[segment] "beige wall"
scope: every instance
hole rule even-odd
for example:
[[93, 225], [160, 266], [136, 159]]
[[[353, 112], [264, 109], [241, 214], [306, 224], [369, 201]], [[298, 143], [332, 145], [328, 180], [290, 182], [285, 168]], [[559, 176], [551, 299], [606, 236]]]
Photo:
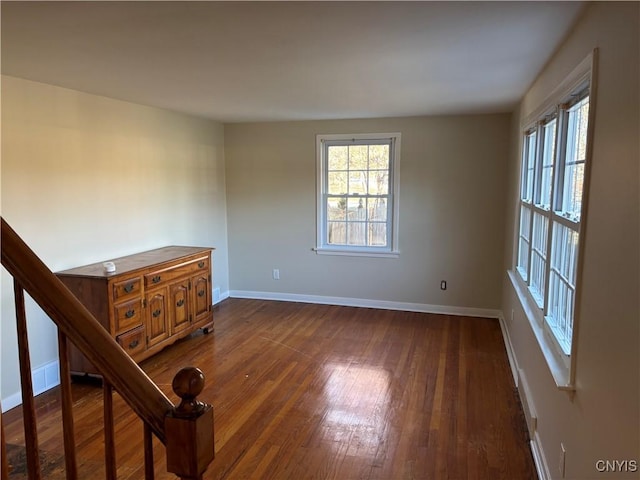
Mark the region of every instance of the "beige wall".
[[[604, 3], [591, 4], [574, 30], [527, 93], [520, 106], [522, 119], [532, 112], [562, 80], [596, 46], [599, 50], [599, 67], [590, 191], [585, 238], [581, 240], [585, 249], [578, 341], [576, 392], [573, 397], [557, 389], [508, 278], [504, 275], [504, 294], [502, 307], [519, 366], [524, 369], [538, 416], [539, 441], [551, 478], [560, 478], [558, 467], [561, 442], [566, 446], [566, 478], [576, 479], [611, 478], [640, 478], [640, 317], [639, 304], [640, 282], [639, 202], [640, 124], [639, 29], [640, 3]], [[510, 201], [505, 247], [506, 269], [511, 267], [519, 154], [514, 151], [511, 156], [508, 188]], [[639, 463], [637, 472], [598, 473], [594, 465], [599, 460], [635, 460]], [[518, 142], [519, 134], [514, 130], [513, 144]], [[514, 320], [509, 319], [513, 309]]]
[[[2, 80], [2, 128], [1, 201], [2, 215], [53, 271], [171, 244], [214, 246], [214, 285], [224, 293], [228, 291], [228, 273], [224, 163], [224, 129], [221, 124], [57, 87], [4, 76]], [[2, 270], [1, 393], [3, 400], [19, 391], [16, 343], [11, 278]], [[29, 305], [28, 318], [33, 369], [57, 359], [56, 334], [53, 325], [41, 310]]]
[[[225, 153], [227, 165], [227, 190], [231, 292], [259, 292], [274, 296], [289, 294], [485, 309], [498, 309], [501, 291], [504, 215], [504, 187], [509, 144], [509, 114], [493, 115], [267, 123], [225, 125]], [[316, 134], [365, 133], [398, 132], [402, 133], [400, 171], [399, 259], [316, 255], [312, 250], [316, 240]], [[271, 279], [274, 267], [280, 270], [280, 281]], [[440, 291], [440, 280], [448, 280], [448, 290]]]

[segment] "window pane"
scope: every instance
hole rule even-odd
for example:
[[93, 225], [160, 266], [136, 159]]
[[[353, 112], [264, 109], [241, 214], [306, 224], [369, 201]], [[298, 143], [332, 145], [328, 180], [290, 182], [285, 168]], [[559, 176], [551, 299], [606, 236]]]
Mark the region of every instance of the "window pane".
[[387, 204], [386, 199], [382, 198], [368, 198], [368, 220], [373, 221], [377, 221], [386, 222], [387, 218]]
[[545, 264], [544, 260], [537, 251], [533, 250], [531, 256], [531, 273], [530, 290], [537, 305], [541, 308], [544, 306], [545, 272]]
[[346, 170], [348, 166], [348, 146], [328, 146], [328, 170]]
[[528, 282], [528, 266], [529, 246], [528, 242], [522, 238], [520, 238], [518, 248], [519, 248], [518, 261], [518, 271], [524, 280]]
[[530, 288], [535, 300], [539, 307], [543, 307], [544, 303], [545, 287], [547, 248], [548, 224], [548, 218], [536, 212], [534, 212], [533, 219], [532, 245], [531, 262], [531, 275]]
[[569, 355], [571, 351], [571, 344], [573, 332], [573, 316], [576, 279], [578, 267], [578, 252], [579, 236], [578, 232], [559, 223], [553, 221], [553, 228], [551, 246], [551, 268], [549, 279], [549, 303], [547, 309], [547, 321], [550, 328], [565, 354]]
[[568, 112], [567, 129], [567, 139], [564, 176], [562, 192], [561, 211], [563, 215], [575, 221], [580, 221], [582, 204], [587, 134], [589, 103], [589, 98], [587, 97], [571, 107]]
[[356, 245], [363, 246], [367, 244], [365, 236], [366, 234], [366, 226], [365, 222], [350, 222], [347, 226], [347, 245]]
[[328, 220], [332, 221], [337, 220], [346, 221], [346, 199], [342, 197], [337, 198], [335, 197], [330, 197], [327, 201], [327, 216]]
[[556, 272], [552, 270], [550, 276], [550, 289], [548, 313], [546, 318], [549, 326], [553, 334], [566, 355], [570, 354], [571, 349], [573, 326], [574, 298], [574, 290]]
[[549, 209], [551, 204], [551, 191], [555, 150], [556, 124], [556, 118], [543, 125], [543, 145], [540, 186], [539, 198], [537, 204], [543, 208]]
[[540, 252], [543, 258], [546, 259], [548, 231], [548, 219], [547, 217], [536, 212], [534, 212], [533, 225], [532, 244], [534, 249]]
[[523, 169], [521, 191], [521, 199], [530, 202], [533, 196], [534, 173], [536, 154], [536, 149], [537, 135], [536, 130], [525, 136], [525, 146], [523, 156]]
[[338, 222], [328, 221], [327, 224], [327, 243], [335, 245], [346, 244], [346, 222]]
[[369, 169], [380, 169], [389, 170], [389, 145], [371, 145], [369, 148]]
[[369, 176], [368, 193], [371, 195], [387, 195], [389, 192], [389, 175], [387, 170], [374, 170], [369, 172]]
[[520, 223], [518, 249], [518, 261], [517, 268], [524, 280], [528, 281], [528, 271], [529, 253], [530, 243], [529, 238], [531, 213], [530, 209], [524, 206], [521, 206], [520, 213]]
[[327, 188], [329, 194], [346, 194], [348, 190], [347, 189], [347, 181], [348, 175], [346, 171], [330, 171], [328, 174], [328, 184]]
[[528, 207], [522, 206], [521, 208], [520, 235], [528, 241], [530, 240], [530, 233], [531, 211]]
[[348, 193], [352, 195], [357, 194], [363, 195], [367, 193], [367, 171], [349, 171], [349, 189]]
[[582, 192], [584, 177], [584, 162], [580, 163], [575, 163], [566, 166], [565, 170], [562, 212], [569, 218], [575, 221], [579, 221], [580, 219], [582, 198]]
[[369, 246], [382, 246], [386, 245], [387, 241], [387, 227], [386, 223], [369, 223]]
[[347, 198], [347, 211], [348, 221], [362, 221], [366, 220], [366, 211], [365, 200], [362, 198]]
[[349, 162], [348, 166], [350, 170], [366, 170], [368, 167], [368, 145], [354, 145], [349, 147]]
[[559, 223], [553, 222], [553, 229], [551, 258], [551, 266], [552, 270], [557, 272], [572, 288], [575, 288], [577, 272], [577, 263], [579, 240], [579, 233]]

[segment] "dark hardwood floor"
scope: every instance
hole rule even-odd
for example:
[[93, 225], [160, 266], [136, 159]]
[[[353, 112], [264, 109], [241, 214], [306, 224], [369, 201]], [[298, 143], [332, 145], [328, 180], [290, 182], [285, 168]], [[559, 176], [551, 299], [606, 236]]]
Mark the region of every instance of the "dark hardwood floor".
[[[205, 479], [452, 479], [523, 480], [536, 478], [520, 403], [512, 380], [498, 320], [356, 308], [268, 301], [228, 299], [214, 309], [215, 331], [207, 335], [198, 332], [140, 365], [173, 401], [177, 400], [169, 385], [178, 369], [192, 365], [201, 368], [207, 379], [201, 399], [214, 405], [216, 458], [205, 475]], [[88, 384], [73, 384], [78, 463], [81, 479], [104, 478], [101, 388]], [[143, 479], [142, 425], [117, 394], [114, 399], [119, 479]], [[62, 437], [57, 388], [37, 398], [41, 454], [45, 460], [46, 478], [62, 478]], [[23, 439], [20, 407], [4, 414], [7, 442], [17, 460]], [[164, 447], [154, 439], [156, 479], [174, 478], [166, 472]], [[24, 478], [18, 470], [10, 478]]]

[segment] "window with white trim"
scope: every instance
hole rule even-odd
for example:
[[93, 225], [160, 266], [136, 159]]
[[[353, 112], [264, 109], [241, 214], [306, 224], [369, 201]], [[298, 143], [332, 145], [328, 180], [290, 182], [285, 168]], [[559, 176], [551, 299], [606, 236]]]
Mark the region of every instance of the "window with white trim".
[[559, 352], [566, 357], [571, 356], [574, 334], [574, 321], [575, 303], [578, 280], [578, 262], [585, 187], [585, 172], [589, 139], [588, 132], [590, 97], [589, 86], [583, 83], [563, 102], [540, 118], [524, 132], [521, 177], [516, 269], [541, 313], [541, 326], [549, 335]]
[[397, 237], [400, 133], [385, 134], [317, 135], [318, 184], [317, 189], [317, 237], [316, 252], [321, 253], [352, 255], [397, 256]]

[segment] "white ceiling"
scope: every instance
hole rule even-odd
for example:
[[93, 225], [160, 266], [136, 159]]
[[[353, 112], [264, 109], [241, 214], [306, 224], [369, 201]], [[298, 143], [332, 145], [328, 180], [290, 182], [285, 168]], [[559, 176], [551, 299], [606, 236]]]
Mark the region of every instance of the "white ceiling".
[[584, 2], [192, 2], [2, 2], [2, 73], [128, 101], [165, 108], [224, 122], [353, 118], [509, 111], [513, 108], [573, 24]]

